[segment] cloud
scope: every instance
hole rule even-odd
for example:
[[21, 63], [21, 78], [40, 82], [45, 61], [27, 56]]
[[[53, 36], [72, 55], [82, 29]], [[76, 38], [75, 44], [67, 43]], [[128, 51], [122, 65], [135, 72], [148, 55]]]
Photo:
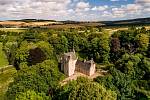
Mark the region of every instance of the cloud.
[[[110, 1], [115, 2], [120, 1], [122, 0], [110, 0]], [[126, 1], [128, 0], [123, 0], [121, 1]]]
[[[142, 6], [138, 4], [127, 4], [127, 5], [122, 5], [120, 8], [112, 8], [112, 15], [113, 15], [113, 17], [119, 17], [120, 19], [121, 17], [125, 17], [127, 16], [130, 17], [131, 15], [135, 15], [135, 16], [138, 15], [142, 13]], [[130, 16], [129, 16], [130, 15]]]
[[90, 10], [90, 6], [89, 3], [83, 2], [78, 2], [76, 6], [76, 10], [77, 12], [86, 11]]
[[[0, 17], [4, 17], [19, 18], [43, 18], [47, 19], [51, 17], [52, 19], [54, 15], [54, 17], [55, 19], [55, 16], [59, 16], [59, 15], [63, 16], [68, 14], [68, 8], [67, 8], [69, 4], [70, 2], [71, 4], [71, 0], [64, 0], [66, 1], [62, 0], [24, 0], [26, 1], [22, 0], [6, 0], [4, 1], [0, 1], [0, 4], [4, 4], [0, 6], [0, 12], [2, 12], [0, 16]], [[3, 11], [4, 9], [5, 7], [5, 12]]]
[[129, 4], [125, 7], [127, 12], [130, 13], [136, 13], [141, 12], [142, 6], [138, 4]]
[[[118, 3], [119, 4], [121, 0], [109, 0], [109, 2], [112, 1], [117, 1], [119, 2], [115, 2], [115, 4], [110, 6], [111, 5], [107, 5], [95, 4], [97, 5], [91, 4], [91, 1], [85, 0], [0, 0], [0, 18], [12, 18], [16, 19], [33, 18], [47, 19], [66, 20], [71, 20], [69, 19], [76, 20], [98, 20], [102, 19], [106, 20], [106, 17], [108, 20], [115, 19], [130, 18], [131, 16], [133, 17], [150, 16], [150, 0], [136, 0], [132, 3], [130, 4], [118, 5], [114, 5], [117, 4]], [[128, 0], [124, 0], [122, 1], [126, 1]]]
[[150, 3], [150, 0], [135, 0], [135, 3], [146, 4], [146, 3]]
[[103, 6], [97, 6], [99, 7], [96, 6], [91, 9], [91, 10], [96, 11], [103, 11], [109, 8], [107, 7], [109, 6], [105, 5]]
[[142, 7], [142, 12], [145, 13], [150, 13], [150, 0], [135, 0], [135, 4], [141, 5]]
[[111, 17], [124, 17], [125, 15], [125, 10], [122, 8], [112, 8], [112, 14], [113, 16]]
[[17, 0], [1, 0], [0, 3], [0, 5], [4, 5], [13, 4], [17, 2], [19, 3], [21, 1]]
[[139, 4], [139, 5], [143, 6], [144, 9], [142, 10], [149, 9], [150, 9], [150, 0], [135, 0], [135, 4]]
[[117, 1], [121, 1], [119, 0], [111, 0], [110, 1], [114, 2]]
[[111, 12], [107, 11], [104, 11], [102, 15], [104, 17], [108, 17], [113, 16]]

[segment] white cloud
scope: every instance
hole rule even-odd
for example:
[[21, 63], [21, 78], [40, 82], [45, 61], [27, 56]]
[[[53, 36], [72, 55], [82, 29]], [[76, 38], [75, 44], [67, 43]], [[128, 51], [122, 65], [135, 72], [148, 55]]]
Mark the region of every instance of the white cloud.
[[120, 1], [118, 0], [111, 0], [109, 1], [115, 2], [116, 1]]
[[112, 13], [111, 13], [108, 11], [104, 11], [102, 15], [104, 17], [108, 17], [113, 16]]
[[125, 10], [121, 8], [112, 8], [112, 14], [113, 16], [111, 17], [124, 17], [125, 15]]
[[[98, 19], [96, 20], [102, 19], [106, 20], [106, 16], [108, 20], [110, 20], [115, 18], [117, 19], [128, 18], [131, 16], [135, 17], [142, 16], [150, 16], [150, 0], [135, 0], [134, 3], [130, 4], [123, 5], [119, 6], [115, 5], [93, 5], [88, 2], [88, 0], [0, 0], [0, 18], [16, 18], [14, 19], [20, 18], [18, 19], [27, 18], [36, 18], [47, 19], [66, 20], [71, 20], [69, 19], [76, 20], [89, 20]], [[109, 0], [112, 1], [119, 1], [114, 3], [118, 3], [122, 0]], [[122, 1], [126, 1], [128, 0], [124, 0]]]
[[76, 11], [79, 12], [83, 11], [87, 11], [91, 8], [90, 7], [89, 3], [83, 2], [78, 2], [76, 6]]
[[150, 5], [150, 0], [135, 0], [135, 4], [141, 5], [143, 7], [143, 11], [148, 11], [149, 13]]
[[99, 7], [96, 6], [91, 9], [91, 10], [96, 11], [103, 11], [109, 8], [108, 7], [107, 5], [103, 6], [97, 6]]
[[146, 3], [150, 3], [150, 0], [135, 0], [135, 3], [145, 4]]
[[128, 4], [126, 7], [127, 12], [130, 13], [140, 13], [142, 9], [142, 6], [138, 4]]
[[[5, 17], [16, 18], [16, 16], [21, 18], [43, 18], [47, 19], [54, 16], [63, 16], [68, 14], [68, 6], [71, 1], [72, 0], [64, 0], [66, 1], [62, 0], [25, 0], [27, 1], [19, 0], [8, 0], [4, 1], [0, 1], [0, 12], [2, 12], [0, 15], [0, 17]], [[4, 12], [3, 11], [3, 7], [4, 8], [7, 10]], [[2, 4], [4, 5], [1, 5]]]

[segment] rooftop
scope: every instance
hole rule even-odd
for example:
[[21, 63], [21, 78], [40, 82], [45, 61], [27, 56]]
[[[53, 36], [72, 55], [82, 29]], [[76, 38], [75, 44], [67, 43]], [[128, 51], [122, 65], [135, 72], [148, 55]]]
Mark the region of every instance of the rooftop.
[[76, 54], [73, 52], [67, 52], [69, 53], [64, 53], [65, 56], [72, 57], [72, 59], [76, 60], [77, 58]]
[[83, 69], [88, 70], [91, 68], [91, 64], [95, 62], [93, 60], [82, 62], [84, 61], [77, 60], [76, 65], [77, 66], [82, 66]]

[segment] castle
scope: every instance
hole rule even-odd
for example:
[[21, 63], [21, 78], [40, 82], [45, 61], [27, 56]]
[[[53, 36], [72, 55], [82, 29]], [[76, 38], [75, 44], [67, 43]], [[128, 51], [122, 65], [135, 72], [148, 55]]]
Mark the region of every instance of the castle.
[[63, 71], [65, 75], [70, 76], [74, 74], [76, 72], [74, 71], [80, 72], [86, 75], [90, 76], [94, 74], [95, 72], [95, 67], [96, 65], [94, 61], [93, 60], [87, 61], [81, 62], [83, 61], [78, 60], [78, 58], [75, 53], [75, 51], [72, 52], [64, 53], [62, 57], [61, 58], [61, 71]]

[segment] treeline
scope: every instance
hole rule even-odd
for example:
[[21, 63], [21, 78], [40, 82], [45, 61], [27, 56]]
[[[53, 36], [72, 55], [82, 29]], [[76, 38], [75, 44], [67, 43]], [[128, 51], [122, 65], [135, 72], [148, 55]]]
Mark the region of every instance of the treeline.
[[[14, 78], [14, 82], [10, 84], [6, 96], [8, 100], [26, 100], [29, 98], [34, 100], [38, 99], [42, 100], [72, 100], [76, 99], [89, 100], [120, 100], [135, 99], [139, 100], [143, 99], [148, 100], [150, 97], [149, 91], [150, 89], [150, 50], [150, 31], [143, 28], [136, 29], [135, 27], [132, 27], [127, 30], [122, 31], [118, 31], [111, 35], [106, 31], [99, 27], [90, 27], [82, 29], [63, 29], [59, 30], [45, 29], [37, 28], [39, 29], [28, 29], [27, 31], [19, 33], [15, 32], [0, 32], [1, 36], [1, 40], [3, 43], [3, 49], [6, 54], [10, 64], [14, 65], [18, 71]], [[72, 51], [70, 50], [75, 49], [80, 60], [89, 59], [93, 58], [97, 64], [104, 64], [106, 70], [109, 70], [109, 74], [103, 77], [98, 77], [92, 81], [88, 79], [84, 78], [79, 78], [75, 81], [70, 82], [64, 86], [60, 86], [60, 81], [64, 79], [65, 75], [59, 71], [59, 60], [61, 55], [65, 52]]]

